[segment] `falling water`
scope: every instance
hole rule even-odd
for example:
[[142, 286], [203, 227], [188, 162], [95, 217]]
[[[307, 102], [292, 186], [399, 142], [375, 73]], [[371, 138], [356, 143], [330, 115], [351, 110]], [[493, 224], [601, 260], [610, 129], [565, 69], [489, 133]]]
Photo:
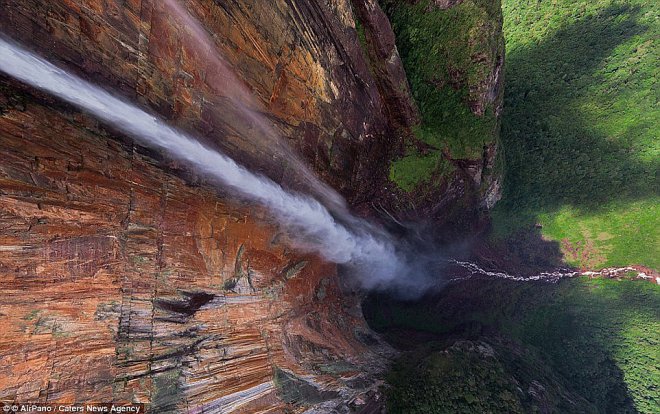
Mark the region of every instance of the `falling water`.
[[331, 262], [352, 264], [361, 270], [360, 284], [367, 289], [386, 284], [400, 274], [404, 267], [396, 252], [393, 244], [385, 234], [377, 232], [364, 221], [354, 217], [347, 217], [351, 225], [351, 231], [336, 221], [326, 208], [313, 198], [297, 193], [289, 192], [269, 179], [252, 173], [224, 154], [209, 148], [193, 137], [166, 125], [162, 120], [90, 83], [70, 74], [15, 44], [0, 39], [0, 71], [77, 106], [130, 135], [146, 146], [163, 150], [171, 156], [185, 162], [210, 179], [215, 180], [238, 195], [267, 207], [279, 223], [285, 227], [294, 238], [292, 242], [298, 249], [316, 252]]
[[[613, 274], [635, 270], [631, 268], [607, 269], [600, 272], [578, 272], [569, 270], [543, 273], [528, 277], [512, 275], [502, 272], [485, 270], [475, 263], [444, 258], [434, 248], [423, 254], [420, 248], [400, 241], [395, 244], [389, 235], [344, 210], [339, 212], [341, 222], [337, 221], [324, 205], [309, 196], [287, 191], [268, 178], [254, 174], [222, 153], [207, 147], [194, 137], [167, 125], [157, 117], [55, 66], [17, 45], [0, 38], [0, 71], [77, 106], [130, 135], [147, 147], [157, 148], [186, 163], [203, 175], [227, 188], [236, 194], [266, 207], [291, 236], [294, 247], [304, 251], [315, 252], [331, 262], [350, 265], [359, 276], [356, 281], [361, 288], [395, 291], [401, 297], [416, 298], [432, 288], [439, 288], [443, 282], [477, 276], [522, 281], [540, 280], [554, 282], [567, 277]], [[451, 273], [451, 265], [462, 269], [465, 275], [450, 279], [439, 277], [441, 273]]]

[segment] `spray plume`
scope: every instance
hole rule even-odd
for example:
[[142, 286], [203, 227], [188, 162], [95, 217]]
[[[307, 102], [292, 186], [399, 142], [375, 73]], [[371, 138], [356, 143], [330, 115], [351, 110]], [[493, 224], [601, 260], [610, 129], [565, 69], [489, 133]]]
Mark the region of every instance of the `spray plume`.
[[384, 232], [380, 232], [363, 220], [349, 215], [345, 220], [351, 223], [351, 231], [338, 222], [323, 205], [313, 198], [284, 190], [281, 186], [265, 177], [254, 174], [222, 153], [207, 147], [191, 136], [167, 125], [158, 118], [92, 84], [57, 67], [17, 45], [0, 38], [0, 71], [36, 88], [54, 95], [84, 110], [133, 137], [144, 146], [163, 150], [170, 156], [183, 161], [203, 175], [229, 189], [234, 193], [268, 208], [275, 218], [293, 237], [294, 247], [304, 251], [315, 252], [331, 262], [349, 265], [356, 269], [360, 276], [358, 284], [367, 289], [384, 289], [396, 284], [405, 284], [405, 270], [407, 266], [399, 256], [394, 244]]

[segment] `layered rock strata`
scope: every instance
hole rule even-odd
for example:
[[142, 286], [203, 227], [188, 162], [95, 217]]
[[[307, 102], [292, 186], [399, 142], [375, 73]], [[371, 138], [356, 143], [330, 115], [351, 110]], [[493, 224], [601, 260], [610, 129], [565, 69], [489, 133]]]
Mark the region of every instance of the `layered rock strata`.
[[[120, 401], [149, 403], [151, 412], [296, 412], [320, 402], [330, 406], [362, 405], [372, 397], [375, 373], [381, 369], [383, 361], [373, 349], [377, 342], [363, 322], [356, 298], [342, 294], [335, 267], [314, 257], [297, 254], [286, 247], [266, 212], [230, 204], [215, 188], [192, 186], [126, 141], [116, 139], [94, 120], [47, 98], [23, 94], [3, 81], [3, 92], [15, 103], [4, 107], [0, 123], [0, 151], [4, 156], [0, 171], [0, 284], [3, 296], [0, 341], [0, 400], [58, 402]], [[291, 395], [298, 388], [306, 392]]]
[[[360, 313], [358, 298], [343, 289], [336, 267], [312, 255], [302, 255], [290, 249], [265, 210], [239, 204], [178, 163], [148, 149], [60, 101], [0, 75], [0, 283], [3, 302], [0, 312], [0, 400], [53, 402], [128, 401], [147, 403], [151, 412], [265, 413], [270, 412], [378, 412], [381, 402], [377, 382], [389, 352], [368, 329]], [[198, 20], [213, 43], [210, 47], [195, 42], [194, 33], [159, 0], [0, 0], [0, 32], [58, 65], [152, 111], [172, 125], [193, 133], [209, 146], [219, 148], [252, 169], [288, 187], [311, 191], [255, 125], [232, 123], [238, 110], [230, 92], [239, 86], [256, 98], [249, 106], [261, 122], [291, 145], [324, 181], [341, 192], [358, 211], [369, 212], [373, 197], [392, 197], [382, 190], [388, 179], [389, 164], [419, 116], [413, 103], [389, 25], [375, 2], [276, 0], [181, 1], [183, 8]], [[238, 83], [228, 83], [218, 57], [236, 72]], [[360, 43], [358, 14], [367, 31], [367, 45]]]

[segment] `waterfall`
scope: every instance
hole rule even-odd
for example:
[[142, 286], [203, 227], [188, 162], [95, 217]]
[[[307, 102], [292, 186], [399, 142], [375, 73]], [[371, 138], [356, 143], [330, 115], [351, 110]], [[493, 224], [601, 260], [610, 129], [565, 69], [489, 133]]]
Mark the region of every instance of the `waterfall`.
[[293, 238], [294, 247], [307, 252], [316, 252], [328, 261], [352, 265], [359, 269], [361, 286], [368, 289], [386, 286], [398, 277], [405, 267], [402, 260], [398, 256], [394, 245], [387, 235], [377, 231], [365, 221], [347, 214], [344, 221], [351, 223], [350, 230], [336, 220], [320, 202], [306, 195], [287, 191], [276, 183], [265, 177], [254, 174], [224, 154], [208, 147], [192, 136], [169, 126], [156, 116], [131, 104], [96, 86], [55, 66], [18, 45], [0, 38], [0, 70], [13, 77], [33, 87], [50, 93], [76, 106], [133, 137], [144, 146], [162, 150], [170, 156], [184, 162], [204, 176], [220, 184], [235, 194], [266, 207]]
[[[399, 297], [416, 298], [429, 290], [440, 288], [444, 283], [476, 276], [507, 279], [517, 281], [538, 281], [555, 282], [564, 278], [591, 274], [568, 270], [543, 273], [532, 276], [518, 276], [496, 271], [488, 271], [471, 262], [449, 259], [429, 246], [408, 245], [403, 241], [394, 242], [386, 232], [351, 214], [343, 207], [344, 203], [334, 191], [323, 188], [321, 192], [329, 196], [334, 215], [322, 203], [307, 195], [286, 190], [268, 178], [253, 173], [223, 153], [206, 146], [193, 136], [170, 126], [156, 116], [48, 62], [16, 44], [0, 38], [0, 71], [36, 88], [57, 96], [131, 136], [142, 145], [163, 151], [170, 156], [185, 163], [213, 183], [221, 185], [233, 194], [266, 207], [291, 238], [292, 247], [307, 252], [313, 252], [334, 263], [349, 265], [356, 275], [354, 281], [361, 288], [394, 291]], [[441, 276], [453, 267], [463, 268], [467, 275], [451, 279]], [[627, 269], [613, 269], [614, 273], [623, 272]]]

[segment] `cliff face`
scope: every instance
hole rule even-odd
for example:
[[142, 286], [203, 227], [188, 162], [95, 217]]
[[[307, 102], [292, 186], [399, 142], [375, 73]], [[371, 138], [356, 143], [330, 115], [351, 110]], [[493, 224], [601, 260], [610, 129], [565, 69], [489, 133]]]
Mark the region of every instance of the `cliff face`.
[[[375, 343], [363, 321], [355, 300], [340, 293], [335, 267], [292, 252], [278, 242], [277, 229], [263, 224], [267, 219], [262, 213], [226, 204], [221, 196], [207, 188], [193, 187], [160, 167], [149, 157], [138, 153], [131, 145], [115, 141], [92, 120], [68, 108], [52, 109], [55, 104], [27, 95], [13, 96], [24, 100], [15, 108], [6, 108], [0, 122], [0, 150], [5, 158], [0, 169], [2, 235], [0, 269], [3, 297], [0, 340], [0, 398], [21, 401], [79, 402], [116, 400], [151, 403], [152, 412], [246, 412], [279, 411], [293, 403], [305, 406], [334, 398], [350, 405], [358, 394], [369, 393], [370, 370], [378, 371], [381, 363], [368, 345]], [[288, 388], [299, 388], [297, 381], [307, 385], [305, 394], [291, 394]]]
[[[0, 276], [3, 289], [0, 398], [21, 401], [138, 401], [150, 403], [152, 411], [266, 412], [299, 411], [314, 405], [366, 407], [377, 402], [374, 373], [382, 371], [383, 357], [374, 352], [378, 344], [363, 321], [357, 299], [341, 292], [335, 267], [312, 256], [299, 256], [280, 243], [266, 213], [232, 204], [225, 195], [199, 184], [195, 175], [157, 154], [139, 147], [86, 115], [54, 99], [2, 77], [0, 132], [1, 245]], [[186, 5], [218, 39], [218, 48], [265, 107], [276, 130], [289, 139], [322, 175], [354, 201], [368, 195], [376, 165], [388, 156], [387, 124], [379, 94], [361, 57], [349, 3], [282, 2], [224, 3], [198, 1]], [[223, 114], [234, 109], [215, 78], [220, 69], [191, 43], [187, 30], [168, 13], [161, 2], [87, 1], [73, 2], [3, 1], [0, 16], [2, 32], [54, 62], [144, 105], [184, 129], [192, 130], [251, 167], [267, 171], [275, 180], [295, 184], [295, 176], [276, 164], [268, 164], [248, 133], [230, 130]]]
[[[378, 406], [377, 379], [387, 351], [365, 326], [356, 297], [342, 290], [335, 266], [287, 249], [265, 211], [239, 205], [174, 161], [134, 144], [131, 140], [62, 102], [0, 75], [0, 283], [3, 295], [0, 341], [0, 399], [23, 401], [130, 401], [151, 403], [152, 412], [302, 412], [307, 408], [371, 410]], [[193, 0], [182, 3], [213, 36], [214, 45], [256, 99], [253, 108], [265, 115], [269, 126], [301, 153], [313, 170], [363, 212], [372, 198], [393, 196], [381, 191], [388, 179], [388, 165], [419, 118], [386, 18], [375, 2], [321, 1], [227, 1]], [[272, 154], [256, 128], [231, 124], [236, 105], [227, 98], [232, 91], [211, 51], [194, 42], [190, 27], [173, 17], [163, 2], [146, 0], [0, 0], [0, 31], [57, 64], [159, 114], [170, 123], [198, 135], [250, 167], [294, 188], [302, 185], [280, 154]], [[365, 26], [369, 43], [361, 45], [360, 32]], [[357, 14], [364, 25], [354, 23]]]
[[[231, 125], [231, 117], [237, 113], [228, 97], [236, 87], [228, 83], [215, 57], [222, 56], [257, 100], [256, 110], [265, 112], [272, 127], [301, 154], [326, 181], [339, 190], [355, 205], [374, 195], [373, 183], [385, 181], [387, 173], [382, 167], [390, 156], [396, 136], [390, 133], [383, 100], [365, 62], [357, 36], [352, 9], [348, 1], [281, 1], [264, 3], [259, 1], [229, 1], [220, 3], [204, 0], [181, 2], [212, 36], [215, 50], [208, 49], [195, 38], [191, 27], [185, 27], [163, 1], [100, 1], [86, 0], [59, 2], [3, 0], [1, 20], [4, 34], [22, 42], [47, 58], [152, 109], [181, 127], [196, 131], [238, 160], [269, 175], [278, 182], [290, 183], [297, 178], [283, 167], [285, 160], [267, 161], [271, 156], [264, 148], [253, 144], [260, 139], [258, 129]], [[396, 83], [407, 83], [400, 62], [397, 58], [392, 64], [398, 68]]]
[[289, 251], [277, 241], [277, 230], [264, 224], [268, 219], [259, 211], [224, 204], [222, 197], [206, 188], [194, 188], [155, 165], [153, 160], [114, 140], [90, 119], [66, 108], [56, 111], [27, 95], [19, 108], [7, 108], [0, 123], [0, 148], [5, 158], [2, 164], [2, 256], [0, 263], [3, 296], [0, 359], [5, 370], [0, 382], [1, 398], [23, 401], [151, 401], [154, 412], [214, 409], [218, 412], [256, 412], [265, 407], [281, 407], [286, 404], [275, 396], [287, 386], [273, 382], [274, 371], [283, 370], [291, 375], [314, 375], [307, 380], [332, 390], [305, 395], [288, 402], [319, 402], [316, 393], [330, 400], [363, 374], [370, 354], [362, 342], [370, 336], [350, 297], [341, 296], [334, 266]]
[[396, 185], [390, 187], [389, 191], [396, 194], [385, 199], [393, 211], [410, 212], [413, 217], [429, 217], [433, 222], [462, 221], [460, 228], [479, 220], [480, 210], [489, 210], [500, 198], [502, 164], [498, 152], [499, 133], [503, 94], [504, 41], [502, 31], [502, 12], [499, 0], [422, 0], [413, 2], [402, 0], [380, 0], [392, 24], [399, 51], [411, 85], [412, 93], [420, 108], [420, 122], [412, 127], [404, 148], [392, 162], [389, 176]]

